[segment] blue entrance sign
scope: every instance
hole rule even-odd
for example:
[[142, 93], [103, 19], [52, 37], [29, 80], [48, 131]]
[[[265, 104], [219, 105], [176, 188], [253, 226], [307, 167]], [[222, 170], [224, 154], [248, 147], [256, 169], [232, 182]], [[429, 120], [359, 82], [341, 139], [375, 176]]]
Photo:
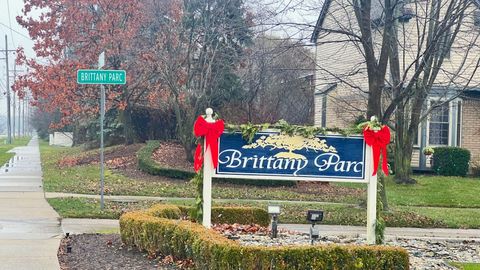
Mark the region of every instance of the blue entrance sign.
[[219, 162], [214, 177], [227, 177], [265, 179], [284, 179], [328, 181], [333, 180], [356, 182], [366, 180], [365, 162], [366, 148], [363, 137], [359, 136], [346, 137], [342, 136], [318, 136], [314, 138], [306, 138], [299, 136], [290, 136], [273, 132], [262, 132], [255, 135], [253, 141], [249, 143], [243, 139], [240, 133], [223, 133], [219, 140]]

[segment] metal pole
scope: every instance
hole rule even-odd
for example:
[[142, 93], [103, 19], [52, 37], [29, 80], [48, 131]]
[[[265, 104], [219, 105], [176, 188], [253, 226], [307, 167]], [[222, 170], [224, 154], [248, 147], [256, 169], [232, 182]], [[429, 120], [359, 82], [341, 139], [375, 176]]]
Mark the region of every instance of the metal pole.
[[5, 35], [5, 49], [6, 69], [6, 83], [7, 103], [7, 143], [10, 144], [12, 143], [11, 132], [11, 121], [10, 102], [10, 93], [9, 78], [9, 74], [8, 55], [8, 46], [7, 35]]
[[20, 99], [20, 95], [18, 98], [18, 123], [17, 127], [18, 125], [17, 131], [18, 137], [21, 137], [21, 114], [22, 102], [24, 102]]
[[[101, 92], [100, 113], [100, 185], [101, 191], [100, 206], [103, 211], [104, 208], [104, 127], [105, 105], [105, 89], [104, 85], [100, 85]], [[106, 53], [102, 52], [99, 57], [99, 62], [98, 60], [99, 68], [100, 69], [102, 69], [105, 64], [105, 54]]]
[[101, 91], [101, 102], [100, 123], [100, 167], [101, 189], [101, 208], [103, 211], [104, 207], [104, 127], [105, 105], [105, 89], [104, 85], [100, 85]]
[[27, 98], [26, 95], [23, 101], [22, 112], [22, 121], [23, 123], [22, 128], [22, 132], [23, 136], [26, 136], [25, 131], [25, 115], [26, 99]]
[[[15, 136], [16, 128], [15, 129], [16, 124], [16, 97], [14, 92], [12, 92], [13, 96], [13, 104], [12, 102], [13, 108], [13, 116], [12, 135], [15, 140]], [[14, 79], [15, 81], [16, 69], [16, 64], [14, 64]]]

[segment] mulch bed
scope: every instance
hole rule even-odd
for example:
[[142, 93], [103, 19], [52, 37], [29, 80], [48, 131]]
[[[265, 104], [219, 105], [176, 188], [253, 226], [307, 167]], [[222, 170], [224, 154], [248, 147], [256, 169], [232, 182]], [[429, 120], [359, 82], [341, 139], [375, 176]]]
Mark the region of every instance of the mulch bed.
[[[105, 159], [105, 163], [109, 168], [114, 169], [120, 169], [133, 166], [136, 166], [136, 154], [143, 144], [133, 144], [131, 145], [119, 145], [105, 151], [104, 155]], [[99, 164], [99, 155], [86, 155], [78, 160], [78, 165], [91, 164]]]
[[171, 142], [161, 142], [160, 147], [155, 150], [152, 156], [153, 160], [154, 160], [159, 164], [164, 166], [168, 168], [173, 168], [191, 172], [193, 172], [193, 163], [187, 161], [185, 151], [183, 147], [179, 143]]
[[[156, 269], [165, 270], [176, 270], [181, 269], [175, 266], [163, 264], [158, 258], [153, 259], [148, 258], [147, 254], [124, 246], [118, 234], [83, 234], [79, 235], [72, 235], [67, 239], [62, 239], [58, 252], [58, 257], [61, 269], [64, 270], [76, 269], [87, 270], [107, 269], [144, 270]], [[72, 246], [71, 253], [67, 253], [67, 242]]]

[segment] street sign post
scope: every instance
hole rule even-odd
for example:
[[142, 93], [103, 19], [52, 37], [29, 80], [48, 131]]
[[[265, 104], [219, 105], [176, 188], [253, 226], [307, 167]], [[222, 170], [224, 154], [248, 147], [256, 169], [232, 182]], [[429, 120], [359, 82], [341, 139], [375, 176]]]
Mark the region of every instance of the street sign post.
[[85, 69], [77, 70], [77, 84], [83, 84], [100, 85], [101, 92], [100, 111], [100, 189], [101, 187], [100, 194], [101, 197], [100, 204], [102, 210], [104, 207], [104, 128], [105, 106], [105, 84], [116, 85], [122, 85], [126, 84], [126, 70], [100, 70], [105, 64], [105, 54], [103, 51], [99, 56], [98, 64], [99, 68], [98, 70], [92, 69]]

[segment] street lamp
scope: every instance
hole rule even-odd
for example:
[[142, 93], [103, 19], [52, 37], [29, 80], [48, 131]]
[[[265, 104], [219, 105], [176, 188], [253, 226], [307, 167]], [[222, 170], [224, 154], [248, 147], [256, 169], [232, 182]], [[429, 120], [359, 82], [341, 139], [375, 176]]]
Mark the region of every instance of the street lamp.
[[278, 223], [278, 217], [280, 213], [280, 206], [276, 205], [269, 205], [268, 208], [268, 215], [269, 213], [272, 217], [272, 233], [271, 238], [277, 238], [278, 232], [278, 227], [277, 229]]
[[315, 240], [319, 238], [319, 229], [317, 228], [315, 228], [315, 226], [317, 222], [321, 222], [323, 219], [323, 211], [321, 210], [308, 210], [307, 213], [307, 221], [308, 221], [312, 224], [310, 228], [310, 236], [312, 246]]

